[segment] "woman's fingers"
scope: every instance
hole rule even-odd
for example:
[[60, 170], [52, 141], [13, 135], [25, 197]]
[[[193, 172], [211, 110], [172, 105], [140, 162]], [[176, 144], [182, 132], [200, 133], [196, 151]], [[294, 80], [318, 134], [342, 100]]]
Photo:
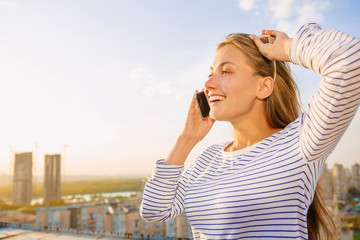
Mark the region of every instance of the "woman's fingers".
[[269, 35], [274, 38], [276, 38], [276, 36], [279, 31], [275, 30], [262, 30], [262, 34], [265, 35]]
[[251, 35], [255, 43], [259, 50], [262, 54], [263, 55], [270, 60], [277, 61], [290, 61], [289, 56], [289, 50], [292, 40], [286, 33], [274, 30], [262, 30], [262, 34], [265, 35], [270, 35], [270, 42], [266, 42], [264, 43], [259, 37], [255, 35]]
[[252, 38], [254, 42], [260, 51], [261, 50], [262, 50], [264, 44], [260, 39], [259, 37], [253, 34], [251, 34]]
[[273, 60], [273, 56], [271, 55], [272, 51], [273, 50], [269, 48], [273, 48], [272, 43], [264, 43], [259, 37], [255, 35], [251, 35], [253, 39], [254, 42], [261, 53], [263, 55], [270, 60]]

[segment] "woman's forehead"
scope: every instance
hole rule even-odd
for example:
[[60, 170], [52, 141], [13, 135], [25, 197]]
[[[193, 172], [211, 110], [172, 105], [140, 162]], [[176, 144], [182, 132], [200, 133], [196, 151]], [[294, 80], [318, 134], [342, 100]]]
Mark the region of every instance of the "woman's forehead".
[[246, 57], [239, 48], [231, 44], [229, 44], [219, 49], [216, 54], [214, 58], [213, 63], [210, 69], [217, 69], [220, 65], [222, 66], [226, 64], [232, 64], [236, 66], [240, 64], [244, 63]]

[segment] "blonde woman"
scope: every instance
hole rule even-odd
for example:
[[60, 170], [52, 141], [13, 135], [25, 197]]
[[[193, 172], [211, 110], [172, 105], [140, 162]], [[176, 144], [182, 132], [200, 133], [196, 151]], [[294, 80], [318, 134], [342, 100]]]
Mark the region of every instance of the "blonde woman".
[[[217, 52], [210, 70], [210, 75], [204, 86], [210, 108], [210, 117], [202, 119], [194, 99], [192, 100], [185, 127], [167, 158], [157, 161], [155, 171], [146, 184], [141, 207], [141, 215], [146, 220], [163, 222], [185, 211], [191, 225], [194, 239], [320, 239], [320, 232], [324, 233], [327, 239], [334, 237], [332, 230], [333, 223], [321, 198], [315, 190], [326, 159], [333, 150], [353, 118], [360, 102], [360, 40], [335, 30], [322, 30], [318, 24], [307, 24], [299, 29], [293, 40], [284, 33], [272, 30], [262, 31], [272, 37], [271, 43], [264, 43], [256, 35], [238, 34], [231, 34], [218, 47]], [[296, 85], [285, 62], [289, 61], [315, 71], [323, 77], [320, 86], [305, 111], [300, 114]], [[184, 163], [192, 148], [207, 135], [215, 121], [228, 121], [233, 125], [234, 141], [211, 145], [196, 160], [184, 173]]]

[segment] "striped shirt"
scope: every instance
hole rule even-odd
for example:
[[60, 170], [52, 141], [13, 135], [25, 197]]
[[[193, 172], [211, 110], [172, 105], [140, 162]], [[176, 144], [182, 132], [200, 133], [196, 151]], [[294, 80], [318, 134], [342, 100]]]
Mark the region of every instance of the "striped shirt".
[[335, 30], [322, 30], [318, 24], [305, 24], [296, 34], [290, 48], [290, 59], [294, 63], [313, 70], [322, 76], [322, 80], [306, 111], [284, 129], [249, 147], [237, 151], [225, 152], [224, 148], [228, 143], [216, 144], [208, 147], [184, 173], [184, 166], [168, 165], [162, 160], [157, 161], [155, 170], [145, 187], [141, 207], [141, 215], [145, 220], [162, 222], [174, 217], [185, 211], [191, 225], [194, 239], [308, 239], [307, 220], [307, 212], [312, 202], [317, 182], [324, 167], [326, 159], [333, 150], [353, 118], [360, 102], [360, 40]]

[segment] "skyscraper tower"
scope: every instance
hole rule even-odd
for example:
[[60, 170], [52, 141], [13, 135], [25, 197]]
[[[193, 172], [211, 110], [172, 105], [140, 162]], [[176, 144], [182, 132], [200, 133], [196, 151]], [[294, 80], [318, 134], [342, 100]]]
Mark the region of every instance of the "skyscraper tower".
[[332, 175], [328, 168], [327, 167], [326, 163], [325, 166], [319, 180], [318, 184], [321, 188], [325, 198], [325, 201], [332, 200], [333, 200], [333, 190]]
[[346, 172], [344, 166], [341, 164], [335, 164], [333, 167], [332, 171], [333, 181], [333, 188], [335, 199], [336, 200], [344, 200], [347, 192], [348, 190], [348, 182]]
[[48, 154], [50, 155], [45, 155], [45, 163], [44, 192], [44, 203], [48, 203], [52, 200], [60, 200], [61, 198], [61, 179], [60, 175], [61, 171], [60, 172], [61, 166], [61, 155], [59, 154], [54, 154], [52, 155]]
[[357, 191], [360, 191], [360, 166], [357, 162], [356, 164], [352, 166], [352, 174], [353, 184]]
[[32, 198], [32, 161], [33, 155], [32, 157], [32, 152], [26, 152], [22, 153], [15, 153], [14, 174], [13, 179], [12, 200], [13, 204], [30, 205]]

